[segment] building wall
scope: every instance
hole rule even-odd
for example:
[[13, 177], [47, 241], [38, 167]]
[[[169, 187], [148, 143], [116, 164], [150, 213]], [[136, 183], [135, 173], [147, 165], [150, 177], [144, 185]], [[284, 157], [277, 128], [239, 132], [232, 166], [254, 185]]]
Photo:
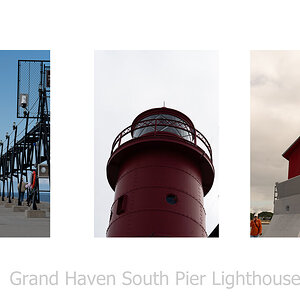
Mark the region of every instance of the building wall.
[[276, 183], [278, 194], [278, 198], [280, 199], [288, 197], [293, 195], [300, 194], [300, 176], [296, 176], [288, 180], [278, 183]]
[[277, 183], [278, 199], [274, 203], [274, 214], [271, 221], [269, 225], [263, 228], [263, 237], [298, 237], [300, 233], [300, 175], [280, 183]]
[[276, 200], [275, 202], [274, 209], [274, 213], [275, 215], [284, 214], [300, 214], [300, 194], [296, 194], [298, 195], [294, 195], [280, 199]]
[[282, 214], [278, 215], [274, 215], [270, 224], [266, 226], [263, 227], [263, 231], [262, 233], [263, 237], [299, 237], [300, 235], [300, 214], [293, 214], [289, 215], [285, 214]]

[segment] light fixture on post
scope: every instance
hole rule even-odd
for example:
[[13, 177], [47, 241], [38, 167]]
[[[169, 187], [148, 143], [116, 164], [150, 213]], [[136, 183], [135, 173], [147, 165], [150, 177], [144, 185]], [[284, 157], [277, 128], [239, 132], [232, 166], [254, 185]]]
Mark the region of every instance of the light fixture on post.
[[20, 106], [25, 109], [26, 109], [26, 108], [28, 105], [28, 94], [20, 94]]
[[38, 168], [38, 178], [49, 178], [49, 169], [48, 165], [44, 164], [39, 164], [37, 170]]

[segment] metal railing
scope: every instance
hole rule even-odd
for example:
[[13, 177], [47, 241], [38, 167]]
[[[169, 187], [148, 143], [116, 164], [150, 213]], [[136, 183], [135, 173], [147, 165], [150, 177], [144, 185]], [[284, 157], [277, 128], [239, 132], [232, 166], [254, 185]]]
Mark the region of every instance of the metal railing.
[[[188, 124], [178, 120], [162, 119], [146, 119], [134, 124], [134, 127], [131, 125], [125, 128], [115, 139], [112, 146], [111, 153], [112, 154], [122, 145], [130, 140], [137, 139], [146, 136], [153, 135], [153, 136], [161, 134], [163, 132], [170, 134], [179, 138], [190, 144], [194, 145], [198, 147], [205, 151], [212, 163], [212, 152], [211, 147], [205, 136], [196, 129], [195, 128], [191, 128]], [[144, 129], [151, 129], [146, 131], [146, 133], [143, 133], [138, 136], [135, 136], [135, 132], [139, 134], [139, 130], [143, 130]], [[175, 130], [178, 133], [174, 133], [167, 129]], [[199, 145], [204, 145], [206, 148], [202, 149]]]

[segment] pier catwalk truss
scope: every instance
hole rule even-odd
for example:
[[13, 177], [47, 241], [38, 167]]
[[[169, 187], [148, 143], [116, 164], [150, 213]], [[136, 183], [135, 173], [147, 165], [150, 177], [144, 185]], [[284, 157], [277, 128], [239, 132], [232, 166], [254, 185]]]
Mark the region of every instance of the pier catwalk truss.
[[0, 140], [0, 201], [4, 201], [6, 196], [9, 203], [15, 196], [15, 192], [14, 185], [19, 184], [19, 190], [17, 194], [18, 201], [18, 205], [22, 205], [20, 198], [20, 192], [22, 181], [30, 182], [29, 176], [35, 170], [37, 174], [36, 189], [33, 199], [33, 209], [37, 209], [36, 204], [40, 202], [40, 192], [46, 192], [39, 189], [39, 178], [49, 178], [49, 186], [50, 184], [50, 61], [40, 60], [18, 60], [18, 67], [17, 104], [17, 118], [21, 120], [18, 123], [14, 122], [12, 133], [7, 132], [4, 142]]

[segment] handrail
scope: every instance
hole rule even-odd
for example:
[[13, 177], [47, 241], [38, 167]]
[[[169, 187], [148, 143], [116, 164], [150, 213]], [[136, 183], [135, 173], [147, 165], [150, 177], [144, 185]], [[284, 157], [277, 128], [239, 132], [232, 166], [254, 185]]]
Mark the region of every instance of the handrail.
[[[146, 128], [152, 128], [151, 133], [155, 135], [160, 132], [163, 132], [157, 126], [167, 126], [171, 128], [179, 129], [184, 131], [188, 134], [186, 135], [191, 137], [192, 141], [190, 141], [179, 135], [176, 135], [186, 142], [194, 145], [199, 147], [197, 143], [197, 138], [205, 146], [208, 153], [209, 158], [212, 163], [212, 150], [210, 145], [208, 141], [203, 134], [196, 129], [195, 128], [191, 128], [188, 124], [178, 120], [162, 119], [148, 119], [137, 122], [133, 128], [132, 125], [127, 127], [118, 134], [114, 141], [112, 145], [111, 154], [112, 154], [123, 144], [128, 141], [132, 139], [138, 139], [144, 135], [138, 137], [134, 137], [134, 132], [139, 129]], [[129, 138], [128, 134], [131, 134]]]

